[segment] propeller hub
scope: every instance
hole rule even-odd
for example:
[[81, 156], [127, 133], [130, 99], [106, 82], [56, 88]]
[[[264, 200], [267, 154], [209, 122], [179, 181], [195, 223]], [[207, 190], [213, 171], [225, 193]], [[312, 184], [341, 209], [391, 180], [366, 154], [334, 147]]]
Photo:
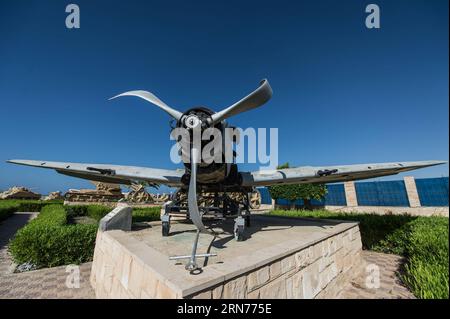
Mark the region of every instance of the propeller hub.
[[185, 126], [188, 128], [192, 129], [196, 128], [200, 126], [202, 122], [201, 121], [196, 115], [188, 115], [184, 121]]

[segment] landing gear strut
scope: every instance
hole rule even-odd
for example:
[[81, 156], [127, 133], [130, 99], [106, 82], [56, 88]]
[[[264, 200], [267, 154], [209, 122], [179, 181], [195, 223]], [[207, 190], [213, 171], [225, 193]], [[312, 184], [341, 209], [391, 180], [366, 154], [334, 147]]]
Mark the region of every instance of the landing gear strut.
[[168, 236], [170, 231], [170, 218], [171, 214], [186, 214], [187, 219], [191, 219], [197, 228], [196, 234], [190, 255], [178, 256], [171, 256], [169, 260], [189, 259], [185, 267], [191, 274], [195, 274], [200, 269], [197, 263], [197, 258], [206, 258], [217, 255], [214, 253], [196, 254], [200, 233], [216, 236], [212, 229], [207, 229], [203, 223], [203, 219], [204, 215], [212, 215], [220, 219], [224, 219], [228, 217], [234, 218], [233, 235], [235, 240], [239, 242], [246, 239], [245, 229], [250, 227], [250, 209], [251, 205], [249, 193], [245, 192], [238, 192], [230, 193], [224, 192], [220, 193], [204, 193], [197, 196], [196, 191], [195, 178], [191, 178], [196, 176], [196, 165], [194, 164], [191, 170], [191, 177], [188, 196], [182, 192], [178, 193], [172, 198], [173, 202], [168, 202], [164, 209], [164, 215], [161, 216], [162, 226], [162, 236]]

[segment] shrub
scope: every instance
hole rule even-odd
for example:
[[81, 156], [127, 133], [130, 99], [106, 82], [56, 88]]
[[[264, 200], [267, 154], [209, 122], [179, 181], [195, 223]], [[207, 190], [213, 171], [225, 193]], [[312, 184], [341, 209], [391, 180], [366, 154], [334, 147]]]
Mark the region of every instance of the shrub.
[[20, 204], [10, 203], [6, 203], [2, 201], [0, 201], [0, 221], [1, 221], [7, 218], [13, 214], [13, 213], [18, 211], [19, 205]]
[[38, 212], [45, 206], [53, 204], [62, 204], [62, 201], [51, 201], [29, 200], [0, 200], [0, 222], [13, 214], [13, 213], [18, 212]]
[[308, 217], [359, 221], [362, 240], [364, 248], [382, 252], [398, 254], [406, 257], [406, 263], [403, 268], [402, 280], [410, 289], [417, 298], [443, 298], [448, 299], [449, 295], [449, 220], [445, 217], [415, 217], [407, 215], [387, 215], [339, 213], [330, 212], [325, 210], [311, 211], [292, 211], [274, 210], [268, 214], [295, 217]]
[[78, 264], [92, 260], [97, 228], [95, 224], [80, 225], [58, 226], [52, 224], [38, 223], [34, 223], [22, 228], [16, 235], [9, 247], [11, 253], [15, 261], [20, 264], [27, 262], [34, 264], [38, 267], [50, 267], [74, 263]]
[[134, 208], [132, 214], [132, 218], [133, 222], [144, 222], [151, 221], [160, 220], [160, 213], [161, 207], [150, 207], [146, 208]]
[[394, 232], [381, 242], [381, 246], [385, 246], [389, 247], [398, 246], [398, 251], [407, 258], [402, 278], [405, 283], [413, 292], [417, 297], [424, 298], [449, 298], [449, 223], [448, 218], [442, 217], [420, 217]]
[[13, 257], [15, 262], [20, 263], [30, 262], [38, 267], [49, 267], [73, 263], [78, 263], [90, 261], [92, 259], [95, 242], [97, 228], [97, 224], [75, 225], [66, 225], [67, 219], [67, 215], [66, 211], [62, 205], [50, 205], [44, 207], [38, 217], [28, 223], [26, 226], [19, 230], [9, 244], [9, 250]]
[[85, 216], [87, 213], [87, 206], [83, 205], [65, 205], [64, 207], [66, 211], [68, 219], [69, 218], [71, 218], [81, 216]]
[[[9, 249], [16, 263], [22, 263], [29, 262], [39, 267], [50, 267], [74, 263], [76, 264], [92, 260], [95, 244], [96, 235], [98, 224], [81, 224], [67, 225], [69, 219], [82, 216], [88, 216], [98, 221], [105, 215], [113, 209], [109, 207], [100, 205], [90, 205], [86, 206], [80, 205], [75, 206], [51, 205], [46, 204], [42, 209], [38, 217], [29, 222], [26, 226], [19, 230], [9, 244]], [[133, 209], [133, 221], [136, 222], [159, 220], [160, 216], [160, 207], [151, 207], [147, 208], [137, 208]], [[13, 211], [16, 211], [17, 206], [14, 206]]]
[[37, 218], [30, 221], [29, 225], [39, 224], [43, 225], [62, 226], [66, 224], [67, 220], [67, 216], [64, 207], [60, 205], [54, 204], [55, 205], [50, 205], [43, 207]]
[[87, 216], [88, 216], [98, 221], [111, 211], [114, 209], [106, 206], [98, 205], [90, 205], [88, 206], [87, 207]]
[[313, 211], [305, 210], [297, 210], [293, 211], [279, 210], [274, 210], [268, 213], [272, 215], [292, 217], [322, 218], [343, 220], [358, 221], [361, 234], [363, 247], [366, 249], [375, 250], [382, 252], [401, 254], [401, 248], [393, 243], [388, 244], [384, 243], [380, 245], [381, 241], [385, 239], [390, 234], [416, 218], [416, 217], [408, 215], [384, 215], [372, 214], [350, 213], [337, 213], [322, 209]]

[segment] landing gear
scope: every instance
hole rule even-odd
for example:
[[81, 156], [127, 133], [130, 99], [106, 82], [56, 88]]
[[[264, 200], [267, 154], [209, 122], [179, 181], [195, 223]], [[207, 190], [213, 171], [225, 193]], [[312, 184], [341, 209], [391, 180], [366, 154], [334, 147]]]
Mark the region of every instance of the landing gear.
[[162, 225], [162, 236], [165, 237], [169, 236], [170, 228], [170, 224], [167, 222], [163, 222]]
[[234, 230], [234, 237], [236, 241], [243, 241], [244, 239], [244, 233], [246, 221], [246, 219], [240, 215], [235, 219]]
[[162, 223], [162, 236], [165, 237], [169, 236], [170, 230], [170, 215], [167, 213], [161, 217]]

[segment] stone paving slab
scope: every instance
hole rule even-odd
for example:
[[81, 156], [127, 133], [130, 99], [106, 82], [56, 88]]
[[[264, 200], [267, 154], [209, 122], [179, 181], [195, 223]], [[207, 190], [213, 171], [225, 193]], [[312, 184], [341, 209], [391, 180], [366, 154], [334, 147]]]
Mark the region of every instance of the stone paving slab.
[[32, 219], [36, 217], [38, 213], [32, 212], [17, 212], [10, 217], [0, 223], [0, 276], [11, 273], [12, 263], [11, 258], [7, 250], [7, 246], [10, 240], [18, 230], [24, 226]]
[[0, 223], [0, 299], [17, 298], [96, 298], [89, 282], [91, 263], [87, 263], [80, 265], [80, 275], [79, 288], [68, 288], [66, 285], [67, 276], [72, 274], [66, 271], [66, 266], [50, 268], [20, 273], [13, 273], [13, 262], [7, 250], [7, 246], [9, 241], [19, 229], [26, 225], [30, 220], [36, 217], [38, 213], [30, 212], [20, 212], [15, 214]]
[[[353, 280], [344, 288], [339, 297], [345, 299], [415, 299], [415, 297], [402, 283], [399, 278], [400, 266], [404, 261], [403, 257], [395, 255], [379, 253], [371, 251], [363, 251], [363, 259], [370, 268], [366, 268], [366, 272], [363, 271], [359, 277]], [[367, 276], [373, 276], [375, 273], [371, 271], [378, 268], [379, 272], [379, 287], [371, 288], [367, 287], [366, 281], [370, 282], [370, 278]], [[376, 264], [375, 268], [372, 266]]]
[[[0, 299], [20, 298], [21, 299], [78, 299], [95, 298], [94, 292], [90, 285], [89, 280], [90, 271], [91, 267], [91, 263], [84, 263], [79, 266], [80, 277], [78, 289], [75, 281], [70, 280], [74, 273], [64, 266], [51, 268], [47, 268], [28, 272], [11, 274], [0, 276]], [[66, 284], [66, 280], [69, 284], [69, 287]], [[74, 288], [69, 288], [71, 285]]]

